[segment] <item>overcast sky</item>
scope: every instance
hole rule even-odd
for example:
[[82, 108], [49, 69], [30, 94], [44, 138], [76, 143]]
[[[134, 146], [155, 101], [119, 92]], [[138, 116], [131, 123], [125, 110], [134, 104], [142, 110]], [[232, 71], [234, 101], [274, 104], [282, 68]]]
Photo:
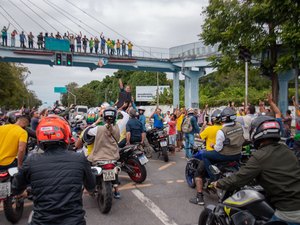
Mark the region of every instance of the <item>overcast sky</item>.
[[[76, 32], [82, 31], [88, 37], [92, 36], [74, 23], [79, 24], [95, 36], [97, 30], [99, 35], [102, 31], [106, 37], [110, 37], [114, 39], [121, 38], [119, 34], [124, 36], [136, 45], [162, 48], [166, 48], [198, 41], [197, 35], [201, 32], [201, 25], [204, 19], [200, 14], [208, 3], [208, 0], [70, 0], [68, 1], [95, 17], [106, 25], [113, 29], [109, 29], [102, 24], [92, 19], [73, 6], [66, 0], [1, 0], [1, 4], [7, 11], [19, 24], [24, 29], [28, 32], [31, 31], [36, 35], [41, 31], [46, 31], [55, 33], [57, 32], [34, 13], [35, 12], [46, 20], [61, 33], [65, 33], [67, 29]], [[63, 86], [73, 81], [81, 85], [89, 82], [92, 80], [101, 80], [107, 75], [111, 75], [115, 70], [102, 69], [98, 69], [92, 72], [88, 68], [54, 67], [26, 64], [31, 72], [29, 79], [33, 81], [33, 85], [29, 88], [34, 90], [41, 100], [51, 105], [60, 96], [52, 91], [55, 86]], [[48, 5], [47, 2], [54, 4], [66, 10], [78, 19], [73, 22], [63, 15], [71, 16], [59, 12]], [[4, 11], [0, 8], [0, 23], [1, 27], [8, 24], [7, 20], [1, 15]], [[78, 21], [83, 21], [94, 29], [93, 31]], [[31, 18], [29, 18], [12, 3], [15, 4], [28, 14]], [[42, 9], [62, 23], [62, 25], [46, 14]], [[14, 28], [11, 25], [10, 32]], [[118, 34], [111, 30], [116, 30]], [[29, 6], [34, 12], [30, 11]], [[17, 26], [12, 20], [13, 25]]]

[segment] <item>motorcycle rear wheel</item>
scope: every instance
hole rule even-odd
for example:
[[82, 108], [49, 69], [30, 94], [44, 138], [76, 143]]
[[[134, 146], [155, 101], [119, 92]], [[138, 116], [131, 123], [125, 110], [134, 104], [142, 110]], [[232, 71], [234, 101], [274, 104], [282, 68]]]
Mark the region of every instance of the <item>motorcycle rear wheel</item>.
[[128, 171], [128, 174], [132, 181], [134, 181], [136, 183], [140, 183], [144, 182], [147, 176], [147, 172], [145, 166], [140, 163], [138, 159], [134, 158], [129, 158], [126, 163], [131, 168], [129, 169], [133, 171]]
[[21, 218], [23, 214], [24, 204], [24, 200], [20, 198], [21, 199], [18, 199], [12, 196], [8, 196], [3, 202], [4, 211], [6, 219], [12, 223], [17, 223]]
[[163, 158], [165, 162], [168, 162], [169, 161], [168, 152], [168, 147], [162, 147], [161, 149]]
[[188, 163], [190, 162], [188, 162], [185, 169], [185, 175], [187, 183], [189, 187], [194, 188], [196, 187], [194, 176], [191, 172], [190, 166], [192, 166]]
[[111, 210], [112, 204], [113, 193], [112, 192], [112, 183], [106, 181], [106, 182], [101, 179], [97, 187], [97, 199], [98, 207], [101, 213], [106, 214]]

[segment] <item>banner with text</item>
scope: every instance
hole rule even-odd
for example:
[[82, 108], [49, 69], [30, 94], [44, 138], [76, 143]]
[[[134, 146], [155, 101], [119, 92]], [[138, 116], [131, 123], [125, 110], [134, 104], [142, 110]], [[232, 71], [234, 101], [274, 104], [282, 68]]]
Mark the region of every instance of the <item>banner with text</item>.
[[[145, 102], [154, 101], [156, 97], [157, 90], [157, 86], [136, 86], [136, 101], [139, 102]], [[164, 91], [164, 89], [168, 89], [171, 87], [169, 86], [159, 86], [159, 93], [163, 93]]]

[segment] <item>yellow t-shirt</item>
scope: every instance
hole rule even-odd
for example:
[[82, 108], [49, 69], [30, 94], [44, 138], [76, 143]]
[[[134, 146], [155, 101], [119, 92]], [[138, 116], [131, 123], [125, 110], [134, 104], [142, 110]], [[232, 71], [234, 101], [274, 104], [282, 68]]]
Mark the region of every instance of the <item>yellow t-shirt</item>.
[[177, 118], [177, 120], [176, 127], [177, 131], [181, 131], [181, 126], [184, 118], [184, 114], [183, 114], [181, 115]]
[[27, 133], [23, 128], [18, 125], [14, 124], [10, 124], [6, 125], [0, 126], [0, 164], [1, 166], [5, 166], [10, 164], [16, 159], [18, 152], [19, 142], [23, 142], [26, 143], [28, 138], [28, 134]]
[[200, 133], [200, 137], [202, 140], [206, 140], [206, 149], [207, 151], [211, 151], [214, 150], [211, 146], [211, 144], [215, 145], [216, 143], [216, 135], [219, 130], [222, 129], [222, 125], [212, 125], [214, 126], [209, 126], [205, 128], [203, 132]]

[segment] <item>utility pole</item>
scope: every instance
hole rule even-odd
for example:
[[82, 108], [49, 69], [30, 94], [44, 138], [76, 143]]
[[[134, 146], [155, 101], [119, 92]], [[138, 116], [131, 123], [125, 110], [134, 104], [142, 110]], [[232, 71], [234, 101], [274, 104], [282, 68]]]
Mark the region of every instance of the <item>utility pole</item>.
[[245, 63], [245, 103], [244, 107], [247, 107], [248, 103], [248, 60], [246, 60]]
[[75, 96], [72, 92], [68, 91], [68, 93], [70, 93], [74, 98], [74, 103], [76, 106], [76, 94]]

